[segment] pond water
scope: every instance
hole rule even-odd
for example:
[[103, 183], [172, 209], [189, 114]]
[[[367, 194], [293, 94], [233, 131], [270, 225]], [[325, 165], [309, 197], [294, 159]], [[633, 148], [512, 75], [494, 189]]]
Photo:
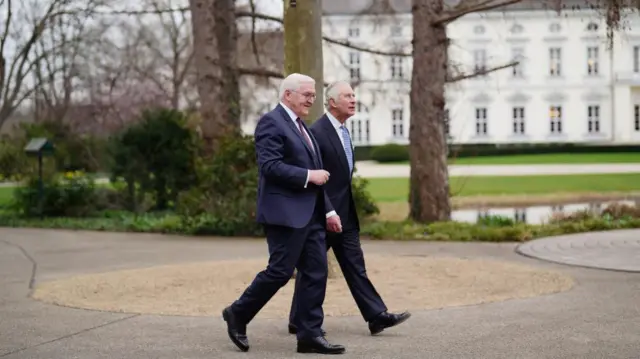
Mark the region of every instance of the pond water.
[[511, 218], [517, 221], [529, 224], [540, 224], [545, 222], [555, 213], [571, 213], [585, 210], [589, 210], [598, 213], [611, 204], [624, 204], [632, 206], [640, 207], [640, 198], [628, 200], [604, 201], [585, 203], [573, 203], [550, 205], [545, 206], [513, 207], [457, 210], [452, 212], [452, 220], [456, 221], [476, 223], [480, 217], [489, 215], [492, 216], [501, 216]]

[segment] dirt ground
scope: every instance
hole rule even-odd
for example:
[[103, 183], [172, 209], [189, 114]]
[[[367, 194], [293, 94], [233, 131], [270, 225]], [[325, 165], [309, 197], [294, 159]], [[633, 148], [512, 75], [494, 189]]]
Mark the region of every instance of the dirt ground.
[[[76, 277], [38, 284], [33, 294], [34, 299], [66, 306], [120, 312], [169, 315], [206, 316], [218, 316], [223, 308], [237, 298], [258, 272], [266, 267], [266, 259], [254, 260], [241, 260], [195, 263], [112, 272]], [[512, 263], [482, 260], [404, 256], [371, 256], [367, 257], [368, 274], [391, 311], [429, 309], [475, 304], [536, 296], [568, 290], [573, 286], [573, 279], [560, 273]], [[343, 278], [329, 279], [324, 308], [326, 316], [359, 315], [358, 310]], [[293, 289], [292, 280], [279, 291], [257, 316], [264, 318], [287, 318], [290, 307]]]

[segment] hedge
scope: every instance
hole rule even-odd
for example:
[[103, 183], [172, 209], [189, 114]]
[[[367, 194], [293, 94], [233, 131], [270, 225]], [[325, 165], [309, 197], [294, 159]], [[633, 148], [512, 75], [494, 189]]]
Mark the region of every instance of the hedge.
[[[509, 143], [505, 144], [454, 144], [449, 146], [449, 158], [457, 158], [504, 155], [517, 155], [538, 154], [561, 153], [613, 153], [640, 152], [640, 145], [603, 145], [579, 143], [546, 143], [540, 144], [524, 143]], [[374, 146], [358, 146], [355, 151], [355, 157], [356, 161], [364, 161], [373, 160], [373, 153], [379, 148], [383, 148], [389, 145], [376, 145]], [[408, 145], [394, 145], [394, 147], [401, 147], [408, 155]]]

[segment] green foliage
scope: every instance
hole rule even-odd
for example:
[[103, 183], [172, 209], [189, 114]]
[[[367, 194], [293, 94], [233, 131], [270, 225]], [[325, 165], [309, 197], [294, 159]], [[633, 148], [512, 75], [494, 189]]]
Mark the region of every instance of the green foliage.
[[377, 239], [416, 240], [445, 241], [515, 242], [521, 242], [541, 237], [595, 231], [634, 228], [640, 228], [640, 212], [637, 208], [629, 206], [611, 205], [600, 214], [587, 211], [580, 211], [573, 213], [554, 217], [546, 224], [537, 225], [520, 223], [504, 219], [497, 216], [475, 223], [457, 222], [453, 221], [441, 222], [424, 225], [408, 221], [402, 222], [376, 222], [367, 224], [361, 231], [361, 235]]
[[23, 149], [14, 142], [5, 138], [0, 143], [0, 182], [7, 181], [19, 181], [32, 171], [32, 166]]
[[409, 160], [409, 154], [407, 146], [396, 144], [387, 144], [374, 148], [371, 152], [371, 159], [378, 162], [382, 163], [393, 162], [401, 162]]
[[[487, 156], [525, 155], [546, 154], [556, 154], [561, 153], [565, 154], [592, 153], [636, 153], [640, 152], [640, 145], [591, 145], [579, 143], [513, 143], [511, 144], [450, 144], [448, 154], [448, 158], [463, 158]], [[370, 146], [358, 146], [354, 154], [357, 161], [375, 160], [372, 153], [378, 149], [387, 145], [374, 145]], [[408, 150], [408, 145], [400, 145], [403, 147]]]
[[21, 124], [21, 131], [15, 141], [23, 148], [31, 138], [38, 137], [44, 137], [52, 141], [55, 148], [53, 156], [56, 168], [60, 171], [66, 172], [73, 171], [96, 172], [104, 169], [107, 159], [105, 156], [106, 140], [92, 136], [76, 134], [69, 125], [61, 122], [49, 121], [25, 124]]
[[[424, 225], [408, 222], [373, 222], [363, 225], [361, 235], [375, 239], [402, 240], [506, 242], [521, 242], [541, 237], [595, 231], [636, 228], [640, 228], [640, 217], [633, 217], [626, 213], [619, 212], [617, 217], [608, 212], [601, 215], [592, 214], [588, 216], [580, 215], [579, 219], [569, 217], [542, 225], [529, 225], [522, 223], [511, 224], [495, 222], [489, 225], [448, 221]], [[224, 235], [238, 234], [262, 236], [262, 233], [248, 231], [238, 232], [231, 222], [217, 220], [213, 216], [199, 215], [186, 222], [181, 216], [167, 212], [159, 212], [137, 215], [129, 212], [109, 211], [95, 217], [87, 218], [59, 217], [42, 220], [6, 215], [0, 216], [0, 226], [9, 227], [24, 227], [57, 228], [114, 231], [148, 232], [205, 235]]]
[[487, 226], [512, 226], [516, 223], [513, 219], [505, 216], [491, 215], [482, 216], [478, 219], [477, 224]]
[[367, 179], [358, 176], [354, 176], [352, 182], [352, 192], [357, 213], [360, 219], [365, 219], [368, 217], [379, 214], [380, 212], [378, 207], [370, 192], [368, 191], [367, 187], [369, 183]]
[[58, 217], [62, 216], [73, 217], [91, 216], [96, 210], [97, 200], [96, 186], [93, 178], [80, 172], [69, 172], [63, 175], [48, 176], [43, 178], [42, 203], [39, 194], [39, 180], [37, 176], [31, 176], [26, 182], [25, 186], [17, 188], [14, 193], [14, 202], [11, 207], [20, 215], [27, 217], [39, 216], [41, 212], [45, 216]]
[[213, 158], [209, 161], [204, 160], [199, 162], [197, 173], [198, 185], [187, 192], [181, 194], [177, 208], [190, 231], [197, 234], [248, 235], [261, 233], [261, 229], [255, 221], [257, 188], [258, 184], [258, 172], [253, 137], [234, 134], [221, 140]]
[[180, 192], [189, 188], [196, 182], [196, 168], [195, 160], [198, 149], [197, 138], [194, 132], [186, 126], [186, 118], [181, 112], [167, 109], [144, 111], [140, 122], [128, 128], [113, 140], [110, 147], [110, 152], [113, 158], [111, 170], [112, 182], [118, 182], [121, 177], [127, 184], [128, 208], [133, 211], [138, 210], [142, 199], [148, 194], [153, 194], [155, 201], [155, 209], [162, 210], [170, 208], [175, 202]]

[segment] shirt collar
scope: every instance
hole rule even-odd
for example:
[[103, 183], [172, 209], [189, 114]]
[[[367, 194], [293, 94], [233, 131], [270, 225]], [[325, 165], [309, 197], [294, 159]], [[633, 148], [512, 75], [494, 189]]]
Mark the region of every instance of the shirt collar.
[[283, 103], [281, 101], [280, 104], [285, 110], [293, 122], [297, 121], [298, 116], [288, 107]]
[[326, 114], [332, 124], [336, 130], [338, 130], [343, 126], [330, 112], [326, 112]]

